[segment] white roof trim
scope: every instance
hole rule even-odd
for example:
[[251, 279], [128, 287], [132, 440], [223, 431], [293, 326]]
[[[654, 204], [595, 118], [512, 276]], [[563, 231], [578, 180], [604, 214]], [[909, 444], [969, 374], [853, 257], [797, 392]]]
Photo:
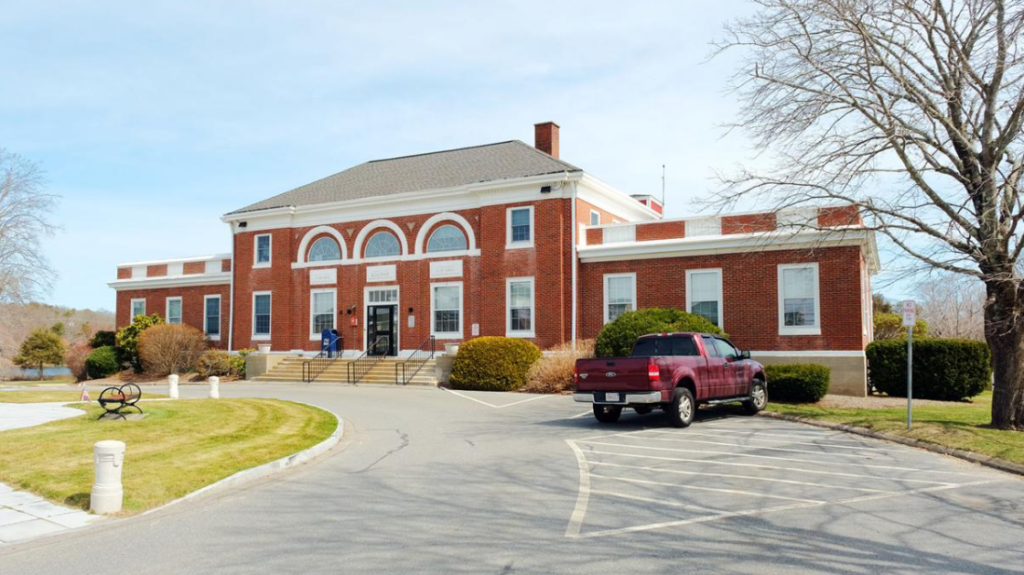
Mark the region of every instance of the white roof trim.
[[148, 289], [230, 284], [232, 275], [229, 271], [215, 274], [199, 274], [180, 276], [164, 276], [141, 279], [128, 279], [109, 282], [108, 286], [118, 291], [133, 289]]
[[147, 265], [159, 265], [175, 263], [206, 261], [231, 259], [232, 253], [223, 253], [211, 255], [184, 257], [159, 260], [140, 261], [121, 263], [117, 264], [117, 267], [123, 267]]

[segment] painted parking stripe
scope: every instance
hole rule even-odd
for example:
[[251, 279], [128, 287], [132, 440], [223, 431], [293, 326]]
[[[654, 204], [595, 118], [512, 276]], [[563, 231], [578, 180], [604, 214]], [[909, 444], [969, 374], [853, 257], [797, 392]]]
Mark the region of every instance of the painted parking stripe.
[[[759, 498], [767, 498], [817, 504], [823, 504], [827, 501], [791, 497], [750, 491], [707, 487], [701, 486], [685, 485], [686, 490], [694, 490], [725, 493], [733, 495], [741, 495]], [[651, 485], [672, 487], [677, 489], [683, 487], [676, 483], [659, 482], [655, 481], [622, 477], [610, 476], [592, 473], [590, 473], [591, 477], [607, 479], [624, 482], [645, 485]]]
[[483, 405], [496, 409], [501, 409], [528, 402], [553, 397], [550, 395], [541, 395], [517, 401], [507, 404], [497, 405], [466, 395], [454, 390], [441, 387], [440, 389], [446, 392]]
[[833, 443], [843, 443], [852, 445], [863, 446], [870, 449], [887, 449], [887, 448], [873, 445], [859, 441], [842, 439], [836, 434], [827, 433], [817, 434], [804, 434], [776, 433], [769, 431], [755, 430], [757, 431], [720, 428], [716, 428], [716, 432], [731, 434], [755, 434], [759, 436], [766, 436], [783, 438], [802, 439], [812, 439], [816, 437], [821, 437]]
[[696, 505], [669, 500], [649, 498], [633, 494], [614, 491], [600, 490], [591, 489], [590, 493], [594, 495], [604, 495], [612, 497], [655, 504], [659, 506], [667, 506], [705, 512], [720, 513], [725, 512], [723, 510]]
[[[760, 433], [749, 434], [743, 436], [731, 435], [723, 438], [721, 434], [717, 434], [702, 433], [690, 430], [686, 430], [685, 436], [694, 436], [717, 437], [725, 439], [747, 439], [753, 441], [764, 441], [773, 442], [777, 445], [804, 445], [835, 449], [841, 449], [876, 452], [888, 452], [897, 450], [877, 447], [865, 447], [845, 445], [830, 443], [806, 441], [797, 441], [781, 439], [762, 438]], [[643, 433], [658, 435], [677, 436], [675, 433], [656, 430], [643, 430]]]
[[858, 454], [836, 453], [809, 450], [805, 449], [792, 449], [780, 447], [760, 446], [753, 446], [730, 443], [712, 441], [693, 439], [688, 439], [683, 434], [676, 437], [668, 438], [653, 437], [637, 438], [635, 439], [648, 439], [658, 441], [662, 441], [692, 443], [730, 447], [744, 449], [750, 449], [774, 451], [803, 454], [822, 456], [839, 457], [859, 459], [870, 459], [870, 457]]

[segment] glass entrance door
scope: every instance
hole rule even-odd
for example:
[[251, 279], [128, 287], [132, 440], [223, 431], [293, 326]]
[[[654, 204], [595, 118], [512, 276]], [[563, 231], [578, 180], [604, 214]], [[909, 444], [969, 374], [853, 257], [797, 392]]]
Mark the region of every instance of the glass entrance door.
[[397, 355], [397, 327], [396, 322], [397, 306], [390, 305], [382, 306], [369, 306], [367, 313], [367, 344], [368, 355], [384, 355], [393, 356]]

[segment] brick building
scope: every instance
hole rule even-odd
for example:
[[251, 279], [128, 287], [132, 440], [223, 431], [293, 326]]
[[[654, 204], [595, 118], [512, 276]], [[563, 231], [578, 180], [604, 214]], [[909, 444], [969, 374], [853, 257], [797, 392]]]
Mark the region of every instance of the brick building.
[[662, 219], [662, 205], [650, 195], [628, 195], [559, 158], [558, 125], [549, 122], [535, 125], [536, 147], [514, 141], [369, 162], [223, 215], [234, 237], [230, 252], [213, 256], [121, 264], [111, 285], [117, 292], [116, 323], [123, 327], [138, 313], [153, 313], [203, 329], [215, 346], [232, 351], [268, 343], [274, 353], [316, 353], [322, 329], [337, 329], [347, 356], [359, 355], [377, 340], [386, 354], [403, 357], [433, 335], [440, 344], [485, 335], [524, 337], [545, 349], [579, 338], [594, 338], [604, 324], [626, 310], [648, 307], [675, 307], [703, 314], [727, 331], [736, 344], [764, 362], [816, 362], [833, 367], [833, 391], [863, 395], [865, 383], [864, 345], [871, 340], [871, 276], [879, 267], [872, 233], [863, 228], [859, 214], [849, 207], [811, 208], [782, 212]]

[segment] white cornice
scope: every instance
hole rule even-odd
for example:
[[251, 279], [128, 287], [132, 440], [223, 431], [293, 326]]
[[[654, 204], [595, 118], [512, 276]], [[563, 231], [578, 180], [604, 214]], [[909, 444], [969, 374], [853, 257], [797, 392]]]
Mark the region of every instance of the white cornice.
[[589, 174], [584, 173], [581, 178], [578, 193], [579, 198], [606, 211], [620, 215], [631, 223], [661, 220], [661, 215], [646, 206], [631, 196], [605, 183]]
[[208, 285], [221, 285], [230, 284], [232, 272], [222, 272], [214, 274], [200, 274], [181, 276], [167, 276], [139, 279], [128, 279], [109, 282], [108, 286], [118, 291], [138, 289], [148, 289], [201, 286]]
[[232, 253], [217, 254], [204, 256], [197, 256], [174, 258], [159, 260], [142, 261], [122, 263], [117, 264], [117, 267], [124, 267], [148, 265], [159, 265], [175, 263], [180, 263], [231, 259]]

